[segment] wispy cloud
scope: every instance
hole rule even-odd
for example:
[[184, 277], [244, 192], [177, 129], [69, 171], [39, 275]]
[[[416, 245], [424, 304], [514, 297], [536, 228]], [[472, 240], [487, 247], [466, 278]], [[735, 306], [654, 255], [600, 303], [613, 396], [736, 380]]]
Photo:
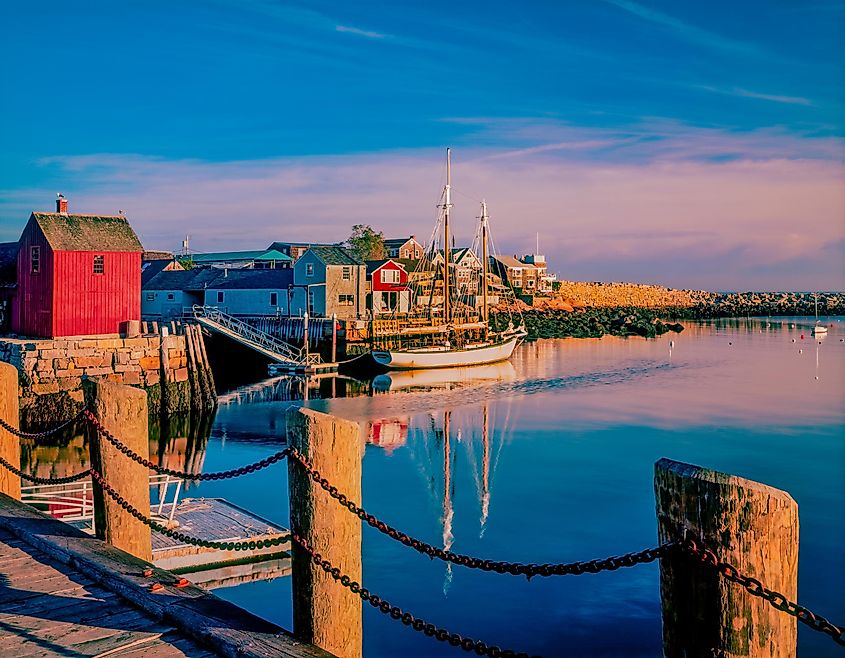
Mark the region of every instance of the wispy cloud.
[[780, 103], [807, 106], [812, 106], [814, 103], [809, 99], [804, 97], [772, 94], [763, 93], [739, 87], [724, 88], [707, 85], [694, 85], [694, 88], [699, 89], [718, 94], [725, 95], [763, 100]]
[[762, 50], [754, 44], [726, 37], [692, 25], [672, 16], [629, 0], [604, 0], [640, 18], [665, 27], [686, 40], [705, 46], [729, 51], [762, 54]]
[[[557, 126], [569, 139], [560, 140], [551, 123], [541, 124], [550, 132], [548, 142], [517, 148], [458, 148], [453, 170], [456, 193], [455, 222], [458, 241], [469, 242], [474, 231], [479, 199], [489, 201], [497, 245], [507, 253], [529, 253], [537, 231], [554, 270], [569, 279], [650, 281], [680, 287], [717, 288], [845, 288], [841, 251], [830, 247], [845, 242], [845, 199], [840, 191], [845, 169], [841, 143], [802, 144], [817, 141], [774, 132], [738, 133], [658, 121], [630, 129], [626, 136]], [[367, 223], [392, 235], [429, 233], [443, 174], [441, 150], [419, 149], [347, 156], [316, 156], [212, 163], [114, 154], [51, 157], [40, 162], [68, 195], [73, 209], [83, 212], [112, 212], [124, 208], [147, 247], [176, 248], [186, 232], [198, 250], [261, 248], [275, 239], [345, 239], [354, 223]], [[0, 240], [15, 239], [30, 210], [48, 207], [54, 188], [0, 191]], [[591, 151], [608, 149], [608, 143], [626, 157], [595, 158]], [[537, 139], [540, 131], [526, 121], [521, 130]], [[712, 156], [727, 152], [737, 154], [731, 160]], [[512, 135], [519, 131], [515, 118], [509, 125]], [[812, 229], [806, 227], [805, 217], [813, 217]]]
[[353, 26], [337, 25], [334, 27], [337, 32], [350, 34], [364, 37], [372, 39], [383, 39], [390, 35], [388, 35], [373, 31], [364, 30]]

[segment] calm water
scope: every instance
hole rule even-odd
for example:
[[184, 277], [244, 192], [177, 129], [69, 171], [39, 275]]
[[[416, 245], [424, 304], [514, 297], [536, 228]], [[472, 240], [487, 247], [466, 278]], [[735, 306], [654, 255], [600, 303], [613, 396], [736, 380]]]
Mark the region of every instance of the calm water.
[[[799, 504], [801, 527], [799, 601], [838, 622], [845, 622], [845, 567], [841, 561], [845, 529], [845, 326], [839, 318], [820, 346], [809, 336], [810, 320], [806, 319], [688, 324], [685, 332], [656, 339], [547, 340], [519, 347], [511, 363], [456, 373], [399, 374], [364, 385], [335, 383], [336, 391], [358, 391], [360, 397], [308, 400], [309, 406], [361, 422], [366, 447], [363, 465], [363, 501], [368, 510], [410, 534], [459, 552], [497, 559], [544, 562], [591, 559], [656, 545], [656, 527], [652, 481], [654, 461], [664, 456], [748, 477], [788, 491]], [[364, 583], [371, 591], [433, 623], [489, 643], [546, 656], [661, 656], [661, 632], [657, 565], [646, 565], [598, 575], [531, 580], [472, 571], [432, 561], [364, 526], [363, 535]], [[224, 395], [204, 453], [170, 447], [208, 472], [259, 460], [277, 449], [284, 439], [284, 414], [297, 392], [281, 379]], [[275, 468], [232, 481], [204, 483], [189, 490], [189, 496], [221, 496], [282, 524], [288, 523], [286, 468]], [[420, 635], [367, 606], [364, 610], [365, 656], [458, 656], [464, 653]], [[291, 627], [290, 578], [218, 590], [217, 594], [284, 626]], [[799, 627], [799, 656], [841, 655], [829, 638]], [[444, 423], [448, 423], [449, 458], [446, 462]], [[330, 395], [330, 383], [308, 395]]]

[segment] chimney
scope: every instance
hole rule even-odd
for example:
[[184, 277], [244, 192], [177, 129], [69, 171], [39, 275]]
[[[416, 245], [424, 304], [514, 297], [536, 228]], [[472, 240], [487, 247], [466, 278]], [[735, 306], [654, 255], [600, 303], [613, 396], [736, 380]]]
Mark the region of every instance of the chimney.
[[68, 202], [62, 193], [58, 193], [56, 201], [56, 212], [64, 215], [68, 215]]

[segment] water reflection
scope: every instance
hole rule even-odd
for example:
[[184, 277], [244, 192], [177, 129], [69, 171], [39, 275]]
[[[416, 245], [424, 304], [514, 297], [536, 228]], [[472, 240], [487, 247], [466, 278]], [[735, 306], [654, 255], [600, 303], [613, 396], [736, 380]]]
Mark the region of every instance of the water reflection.
[[[202, 472], [207, 445], [214, 419], [213, 415], [185, 414], [163, 418], [149, 417], [149, 453], [151, 462], [171, 469], [195, 473]], [[63, 477], [77, 473], [90, 467], [89, 448], [84, 425], [80, 423], [60, 434], [39, 440], [21, 439], [21, 467], [24, 472], [38, 477], [51, 478]], [[187, 490], [194, 484], [189, 481], [184, 485]]]

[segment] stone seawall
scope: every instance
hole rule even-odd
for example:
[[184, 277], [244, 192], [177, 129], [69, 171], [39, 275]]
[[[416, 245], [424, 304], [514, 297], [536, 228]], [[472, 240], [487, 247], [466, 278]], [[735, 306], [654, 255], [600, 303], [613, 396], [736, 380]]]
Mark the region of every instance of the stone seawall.
[[82, 379], [88, 377], [98, 377], [117, 383], [144, 388], [147, 392], [150, 411], [172, 413], [207, 407], [213, 402], [213, 387], [209, 388], [210, 373], [200, 357], [201, 347], [197, 345], [198, 332], [189, 330], [181, 335], [150, 335], [123, 338], [116, 336], [93, 336], [52, 339], [30, 339], [0, 338], [0, 360], [11, 364], [18, 368], [21, 423], [23, 427], [37, 427], [71, 417], [81, 409], [83, 404]]
[[697, 291], [671, 289], [654, 285], [626, 283], [596, 283], [561, 281], [556, 295], [568, 301], [574, 306], [605, 308], [634, 307], [643, 308], [691, 307], [699, 303], [702, 293]]

